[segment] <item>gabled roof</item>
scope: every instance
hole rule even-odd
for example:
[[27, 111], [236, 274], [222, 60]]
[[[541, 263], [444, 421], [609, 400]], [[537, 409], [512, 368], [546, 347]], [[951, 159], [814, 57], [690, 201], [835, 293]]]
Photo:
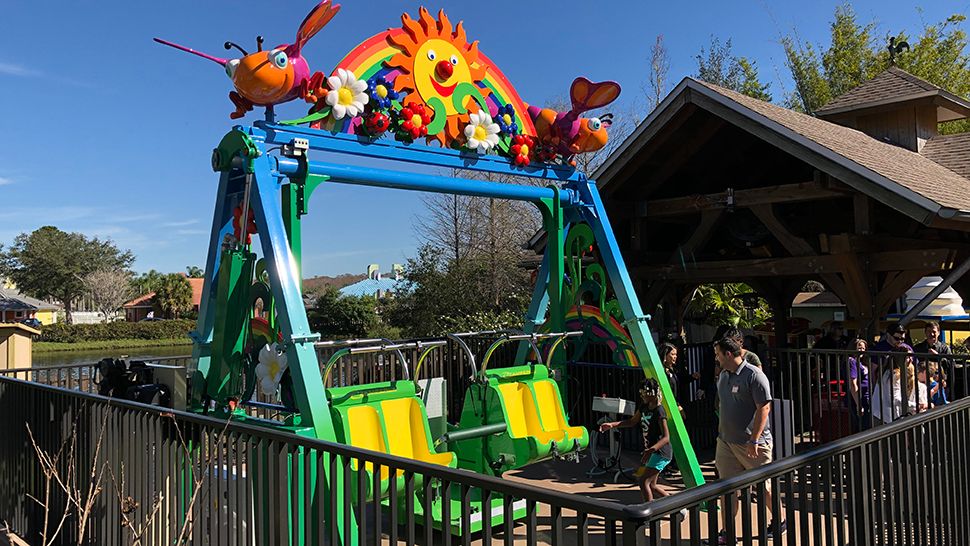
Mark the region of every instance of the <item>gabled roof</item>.
[[961, 133], [957, 134], [934, 136], [926, 142], [921, 150], [920, 154], [966, 178], [970, 178], [970, 133]]
[[675, 111], [689, 104], [693, 104], [738, 126], [881, 202], [927, 224], [937, 217], [970, 220], [970, 180], [919, 154], [875, 139], [859, 131], [803, 114], [726, 89], [686, 77], [593, 175], [602, 188], [614, 182], [624, 167], [674, 115]]
[[874, 108], [911, 101], [926, 101], [935, 103], [938, 107], [938, 122], [960, 119], [970, 116], [970, 102], [931, 83], [917, 77], [895, 66], [891, 66], [868, 81], [864, 82], [847, 92], [835, 98], [815, 113], [820, 117], [833, 117], [850, 112]]
[[58, 305], [53, 304], [25, 295], [14, 289], [0, 287], [0, 310], [10, 311], [25, 310], [29, 311], [44, 310], [56, 310], [60, 308]]

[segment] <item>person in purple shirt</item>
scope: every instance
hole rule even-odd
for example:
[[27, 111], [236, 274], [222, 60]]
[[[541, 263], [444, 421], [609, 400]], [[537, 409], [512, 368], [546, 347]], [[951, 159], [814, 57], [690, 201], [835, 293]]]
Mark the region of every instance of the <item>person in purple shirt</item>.
[[885, 333], [881, 336], [879, 341], [873, 346], [872, 350], [879, 352], [892, 352], [901, 344], [905, 341], [905, 329], [900, 323], [896, 322], [889, 325]]
[[871, 428], [870, 366], [870, 357], [865, 354], [868, 345], [865, 339], [856, 339], [853, 344], [856, 354], [848, 358], [849, 398], [849, 405], [851, 414], [852, 432], [856, 433]]

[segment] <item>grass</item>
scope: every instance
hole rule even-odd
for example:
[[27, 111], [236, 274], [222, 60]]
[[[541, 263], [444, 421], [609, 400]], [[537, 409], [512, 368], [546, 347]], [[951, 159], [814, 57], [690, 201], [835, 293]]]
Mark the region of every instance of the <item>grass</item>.
[[183, 346], [191, 346], [192, 342], [186, 337], [165, 339], [124, 339], [68, 343], [54, 342], [33, 342], [33, 353], [40, 353], [87, 350], [114, 349]]

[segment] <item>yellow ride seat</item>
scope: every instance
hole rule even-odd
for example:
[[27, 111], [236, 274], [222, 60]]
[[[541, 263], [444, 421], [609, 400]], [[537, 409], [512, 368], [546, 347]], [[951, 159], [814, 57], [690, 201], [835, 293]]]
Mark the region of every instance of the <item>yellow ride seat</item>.
[[[357, 405], [341, 410], [341, 413], [345, 413], [345, 427], [348, 444], [356, 447], [384, 453], [388, 452], [384, 437], [379, 414], [374, 406], [366, 405]], [[389, 468], [381, 465], [380, 472], [380, 477], [382, 481], [387, 479], [389, 474]], [[374, 465], [372, 462], [365, 462], [365, 471], [372, 473]], [[357, 471], [359, 463], [357, 459], [352, 460], [352, 469]], [[398, 470], [397, 475], [403, 474], [403, 470]]]
[[582, 439], [585, 433], [585, 428], [577, 426], [570, 426], [562, 410], [563, 406], [557, 386], [553, 381], [547, 379], [533, 382], [532, 385], [539, 414], [542, 418], [543, 429], [551, 433], [558, 434], [563, 433], [568, 440]]
[[457, 458], [453, 452], [437, 453], [433, 452], [429, 443], [430, 434], [427, 428], [427, 420], [425, 413], [417, 400], [413, 398], [400, 398], [380, 401], [388, 442], [388, 454], [446, 466], [454, 466]]
[[537, 443], [546, 444], [553, 442], [558, 442], [564, 439], [564, 431], [548, 431], [543, 428], [536, 405], [535, 397], [527, 385], [521, 382], [500, 383], [496, 386], [504, 401], [506, 416], [509, 427], [509, 433], [512, 438], [534, 437]]

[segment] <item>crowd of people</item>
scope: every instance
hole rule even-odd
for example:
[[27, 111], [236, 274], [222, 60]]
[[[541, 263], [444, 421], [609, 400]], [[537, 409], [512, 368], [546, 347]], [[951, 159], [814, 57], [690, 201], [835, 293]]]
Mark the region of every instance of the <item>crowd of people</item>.
[[[912, 346], [907, 340], [905, 327], [892, 323], [871, 347], [866, 339], [848, 337], [842, 323], [833, 323], [827, 334], [816, 342], [814, 349], [821, 351], [840, 351], [840, 377], [845, 378], [846, 400], [854, 433], [949, 402], [947, 371], [952, 365], [952, 348], [941, 340], [939, 323], [930, 321], [924, 328], [925, 340]], [[677, 403], [676, 410], [683, 415], [682, 403], [690, 398], [689, 387], [694, 389], [694, 400], [713, 399], [714, 411], [718, 418], [715, 463], [719, 478], [724, 479], [772, 462], [773, 440], [769, 424], [772, 397], [771, 386], [758, 355], [745, 346], [753, 346], [738, 328], [726, 326], [718, 329], [713, 341], [713, 358], [707, 359], [699, 371], [689, 370], [676, 343], [664, 342], [658, 348], [665, 375]], [[626, 427], [641, 427], [644, 445], [640, 467], [636, 474], [645, 502], [670, 494], [657, 483], [664, 471], [674, 465], [667, 420], [668, 415], [662, 404], [661, 390], [657, 379], [649, 379], [641, 385], [637, 412], [628, 419], [602, 424], [600, 431]], [[769, 526], [768, 533], [784, 532], [786, 524], [782, 519], [776, 528], [774, 521]], [[764, 499], [769, 510], [772, 505], [770, 487], [766, 487]], [[727, 543], [727, 536], [716, 537], [719, 544]]]

